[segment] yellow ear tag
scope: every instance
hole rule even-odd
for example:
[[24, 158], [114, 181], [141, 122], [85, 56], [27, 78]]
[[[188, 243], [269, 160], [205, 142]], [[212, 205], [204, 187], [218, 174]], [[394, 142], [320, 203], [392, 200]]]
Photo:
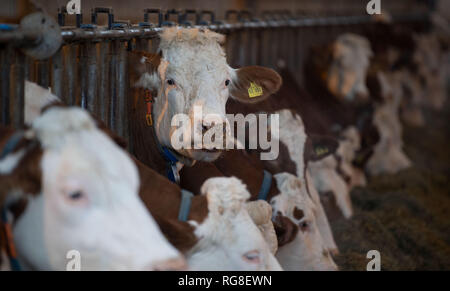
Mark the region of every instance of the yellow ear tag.
[[252, 82], [251, 81], [249, 89], [248, 90], [249, 97], [252, 98], [257, 97], [263, 95], [263, 91], [262, 87]]
[[325, 147], [317, 147], [315, 151], [316, 151], [316, 155], [320, 156], [324, 154], [328, 153], [328, 149]]

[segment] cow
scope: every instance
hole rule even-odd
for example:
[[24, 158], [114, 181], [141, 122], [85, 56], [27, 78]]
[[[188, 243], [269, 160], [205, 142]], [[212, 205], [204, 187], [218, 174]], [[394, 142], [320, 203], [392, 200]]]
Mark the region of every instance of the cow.
[[103, 132], [97, 128], [92, 118], [83, 109], [69, 107], [65, 108], [51, 108], [35, 119], [30, 127], [22, 131], [0, 127], [0, 147], [2, 154], [0, 160], [0, 193], [4, 224], [10, 230], [6, 239], [12, 267], [29, 270], [67, 270], [73, 252], [78, 253], [81, 261], [79, 267], [83, 270], [167, 270], [185, 269], [186, 264], [180, 253], [164, 238], [157, 225], [138, 196], [139, 180], [137, 169], [126, 153], [121, 149]]
[[[240, 104], [232, 100], [228, 101], [227, 108], [228, 112], [236, 114], [240, 113], [244, 114], [248, 114], [260, 112], [269, 113], [281, 113], [286, 116], [285, 121], [280, 120], [279, 131], [280, 140], [288, 146], [291, 159], [296, 162], [297, 168], [293, 173], [302, 179], [305, 177], [303, 162], [303, 153], [298, 143], [303, 144], [305, 140], [299, 141], [295, 137], [303, 137], [307, 135], [312, 135], [338, 137], [340, 136], [332, 131], [333, 124], [329, 118], [329, 114], [322, 109], [327, 107], [319, 106], [312, 96], [295, 83], [296, 82], [290, 73], [286, 70], [282, 70], [280, 73], [283, 79], [283, 84], [278, 92], [271, 97], [256, 104]], [[338, 163], [335, 161], [338, 157], [334, 154], [328, 158], [334, 161], [331, 166], [327, 171], [334, 174], [335, 180], [328, 180], [323, 181], [329, 184], [325, 187], [334, 191], [339, 191], [338, 197], [349, 197], [349, 192], [348, 185], [342, 176], [340, 176], [337, 167]], [[320, 177], [311, 175], [311, 184], [317, 185], [323, 182], [316, 180]], [[326, 166], [320, 161], [310, 161], [310, 165], [318, 163], [317, 168], [321, 166]], [[344, 214], [348, 218], [351, 216], [352, 212], [348, 211]], [[332, 184], [334, 181], [338, 181], [337, 185]], [[284, 163], [280, 163], [282, 167], [287, 165]], [[285, 172], [289, 172], [289, 168], [285, 168]], [[349, 198], [345, 199], [349, 202]]]
[[[279, 252], [284, 249], [289, 249], [293, 254], [289, 256], [283, 255], [280, 263], [284, 269], [295, 270], [333, 270], [338, 269], [330, 256], [329, 250], [336, 252], [337, 248], [335, 244], [325, 215], [321, 207], [319, 197], [312, 196], [306, 179], [300, 179], [296, 176], [297, 168], [288, 151], [286, 146], [280, 141], [281, 150], [277, 161], [261, 161], [258, 154], [237, 150], [227, 151], [224, 156], [212, 163], [198, 163], [192, 167], [185, 167], [180, 171], [181, 181], [180, 185], [184, 188], [194, 192], [198, 190], [206, 179], [219, 176], [235, 176], [243, 180], [247, 185], [253, 200], [260, 199], [261, 186], [268, 180], [272, 181], [266, 186], [267, 195], [264, 199], [273, 203], [273, 221], [277, 231]], [[312, 152], [312, 147], [306, 146], [306, 153], [307, 160], [316, 153]], [[268, 169], [274, 176], [268, 178], [263, 169]], [[290, 173], [282, 171], [290, 167]], [[300, 217], [299, 213], [308, 214]], [[321, 233], [324, 233], [326, 240], [324, 240]], [[297, 143], [301, 149], [301, 143]], [[300, 153], [303, 157], [303, 149]], [[326, 146], [321, 144], [322, 148]]]
[[[246, 203], [248, 193], [243, 184], [236, 179], [227, 179], [211, 180], [201, 189], [197, 192], [205, 194], [192, 197], [187, 218], [183, 221], [178, 220], [184, 195], [179, 187], [135, 158], [131, 156], [138, 170], [140, 181], [139, 195], [145, 206], [149, 210], [170, 243], [186, 256], [189, 268], [193, 270], [282, 270], [273, 255], [277, 247], [270, 215], [263, 215], [272, 212], [270, 207], [267, 203], [255, 202]], [[25, 119], [31, 122], [39, 115], [39, 110], [60, 106], [65, 106], [58, 98], [36, 84], [27, 81], [25, 85]], [[95, 119], [96, 125], [121, 147], [127, 148], [126, 142], [105, 126], [102, 121]], [[228, 185], [225, 189], [221, 185]], [[232, 227], [235, 223], [238, 227]]]
[[[186, 257], [191, 270], [282, 270], [272, 253], [274, 241], [266, 242], [251, 218], [262, 214], [247, 211], [248, 204], [245, 203], [249, 196], [246, 186], [236, 178], [214, 178], [204, 181], [199, 189], [193, 193], [202, 194], [192, 196], [190, 211], [185, 221], [179, 221], [178, 217], [183, 197], [180, 188], [175, 183], [171, 183], [165, 178], [141, 162], [136, 160], [143, 183], [141, 187], [140, 196], [172, 244], [180, 250]], [[270, 222], [270, 215], [258, 223], [258, 227], [262, 227]], [[271, 212], [269, 204], [269, 210], [263, 212]]]
[[368, 161], [366, 165], [366, 171], [372, 175], [378, 175], [384, 173], [393, 174], [399, 171], [410, 167], [412, 163], [403, 151], [402, 128], [399, 115], [399, 109], [403, 94], [403, 89], [401, 80], [405, 74], [400, 71], [390, 73], [378, 71], [376, 83], [371, 82], [373, 88], [371, 91], [376, 99], [381, 99], [382, 102], [377, 103], [373, 119], [374, 124], [378, 129], [380, 136], [380, 140], [375, 146], [373, 154]]
[[[161, 34], [158, 54], [132, 51], [129, 55], [130, 88], [132, 93], [130, 100], [130, 124], [132, 140], [132, 151], [137, 158], [161, 174], [166, 175], [173, 181], [177, 180], [178, 169], [183, 165], [190, 166], [196, 161], [213, 161], [219, 157], [225, 147], [210, 144], [204, 137], [217, 132], [216, 139], [223, 138], [224, 144], [233, 143], [233, 138], [228, 135], [225, 105], [229, 97], [240, 102], [253, 104], [265, 99], [278, 90], [282, 82], [279, 74], [268, 68], [254, 66], [232, 69], [227, 63], [222, 45], [225, 36], [205, 29], [193, 28], [171, 27], [165, 28]], [[178, 126], [173, 124], [171, 119], [184, 113], [190, 126], [183, 133], [184, 137], [200, 136], [203, 144], [194, 144], [195, 139], [185, 147], [176, 149], [172, 144], [172, 139]], [[249, 96], [248, 90], [252, 86], [259, 88], [261, 93]], [[215, 116], [215, 121], [206, 122], [207, 116]], [[195, 113], [198, 108], [202, 110], [195, 119]]]

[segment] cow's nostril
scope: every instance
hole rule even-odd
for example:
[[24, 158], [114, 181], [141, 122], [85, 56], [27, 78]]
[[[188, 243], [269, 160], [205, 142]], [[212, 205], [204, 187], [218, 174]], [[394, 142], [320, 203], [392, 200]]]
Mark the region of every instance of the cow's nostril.
[[156, 271], [186, 271], [188, 267], [186, 262], [184, 258], [178, 257], [180, 258], [175, 258], [160, 262], [154, 263], [150, 269]]

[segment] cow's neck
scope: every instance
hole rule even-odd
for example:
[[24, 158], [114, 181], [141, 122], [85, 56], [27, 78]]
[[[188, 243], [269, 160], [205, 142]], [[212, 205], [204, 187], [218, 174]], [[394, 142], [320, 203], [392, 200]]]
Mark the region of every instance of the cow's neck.
[[167, 177], [170, 163], [176, 161], [182, 164], [190, 165], [193, 161], [181, 156], [174, 151], [168, 148], [162, 147], [157, 137], [155, 130], [156, 116], [152, 98], [148, 95], [155, 96], [153, 91], [151, 95], [149, 90], [138, 88], [133, 89], [134, 94], [134, 98], [131, 98], [133, 104], [131, 104], [132, 111], [130, 123], [131, 137], [132, 135], [131, 147], [135, 156], [141, 161], [162, 175]]
[[[141, 183], [140, 196], [143, 201], [152, 214], [158, 216], [177, 220], [181, 204], [181, 189], [175, 184], [171, 183], [167, 183], [167, 179], [157, 173], [152, 169], [148, 167], [138, 160], [134, 159], [139, 171]], [[190, 220], [194, 220], [200, 223], [206, 218], [208, 212], [206, 196], [197, 195], [193, 197], [188, 219]]]

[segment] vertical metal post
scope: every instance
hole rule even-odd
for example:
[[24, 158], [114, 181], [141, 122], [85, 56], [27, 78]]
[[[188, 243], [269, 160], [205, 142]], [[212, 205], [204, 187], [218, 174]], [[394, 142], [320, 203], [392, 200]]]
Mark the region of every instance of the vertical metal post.
[[117, 120], [116, 114], [117, 102], [117, 74], [118, 52], [120, 44], [119, 40], [114, 40], [110, 42], [109, 59], [109, 66], [110, 64], [109, 74], [110, 78], [109, 83], [110, 84], [109, 88], [110, 102], [109, 106], [108, 123], [109, 127], [116, 132], [117, 128], [116, 122]]
[[12, 55], [12, 48], [9, 46], [2, 46], [0, 54], [0, 90], [0, 124], [6, 125], [10, 123], [10, 113], [9, 109], [10, 105], [9, 106], [10, 98], [10, 73], [11, 63], [10, 63]]
[[37, 74], [37, 84], [45, 88], [48, 88], [49, 86], [49, 80], [48, 61], [46, 60], [42, 60], [40, 61], [36, 61], [35, 65]]
[[109, 80], [109, 67], [110, 69], [109, 62], [109, 42], [101, 42], [99, 45], [99, 62], [98, 62], [100, 69], [99, 77], [98, 96], [98, 104], [99, 108], [96, 111], [103, 122], [104, 121], [107, 125], [108, 121], [108, 111], [110, 107]]
[[87, 79], [85, 84], [86, 86], [85, 90], [86, 106], [87, 110], [94, 113], [98, 103], [97, 94], [97, 57], [96, 44], [91, 42], [85, 44], [85, 49], [87, 56], [86, 62], [87, 64], [87, 72], [86, 77]]
[[126, 42], [118, 42], [118, 55], [117, 72], [116, 70], [117, 75], [116, 79], [117, 85], [116, 115], [116, 131], [119, 135], [129, 141], [129, 126], [128, 113], [127, 90], [128, 86], [127, 69], [127, 51], [125, 46]]
[[63, 71], [63, 56], [62, 49], [61, 49], [52, 57], [51, 62], [51, 85], [52, 93], [59, 97], [60, 98], [62, 98], [62, 87], [63, 81], [62, 83]]
[[11, 123], [14, 127], [19, 128], [24, 125], [24, 92], [25, 70], [25, 56], [21, 51], [16, 51], [14, 61], [14, 63], [11, 68], [10, 89], [10, 99], [9, 108], [11, 115]]

